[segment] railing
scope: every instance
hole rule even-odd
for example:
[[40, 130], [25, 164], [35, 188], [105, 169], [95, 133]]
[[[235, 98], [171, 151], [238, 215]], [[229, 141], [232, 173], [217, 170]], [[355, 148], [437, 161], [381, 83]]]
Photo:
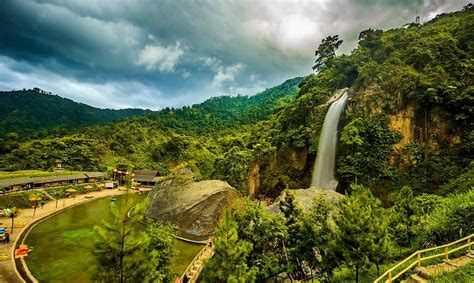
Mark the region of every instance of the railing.
[[196, 282], [203, 268], [203, 261], [213, 256], [212, 243], [213, 242], [209, 241], [206, 246], [201, 249], [200, 251], [194, 258], [183, 274], [180, 279], [180, 282], [184, 282], [184, 276], [188, 277], [186, 282], [190, 282], [191, 283]]
[[[415, 266], [420, 267], [422, 262], [435, 258], [442, 257], [445, 261], [449, 260], [449, 255], [453, 253], [461, 250], [467, 248], [467, 252], [470, 253], [472, 249], [474, 234], [471, 235], [450, 243], [440, 246], [419, 250], [415, 252], [405, 259], [389, 269], [373, 282], [376, 283], [383, 282], [387, 283], [391, 283], [409, 271]], [[395, 270], [396, 270], [405, 264], [409, 262], [416, 257], [416, 259], [406, 267], [398, 273], [394, 274]], [[451, 249], [449, 249], [453, 246], [465, 242], [467, 243]], [[423, 256], [428, 253], [435, 253], [430, 255]], [[436, 253], [438, 250], [442, 250], [441, 253]], [[386, 278], [384, 282], [383, 280]]]

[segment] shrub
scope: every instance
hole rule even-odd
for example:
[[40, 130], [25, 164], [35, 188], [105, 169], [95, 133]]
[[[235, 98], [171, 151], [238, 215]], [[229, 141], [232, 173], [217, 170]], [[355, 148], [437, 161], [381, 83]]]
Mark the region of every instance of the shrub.
[[420, 246], [432, 246], [447, 243], [470, 234], [474, 232], [474, 190], [470, 190], [469, 192], [452, 195], [443, 202], [421, 221], [418, 227], [418, 242]]

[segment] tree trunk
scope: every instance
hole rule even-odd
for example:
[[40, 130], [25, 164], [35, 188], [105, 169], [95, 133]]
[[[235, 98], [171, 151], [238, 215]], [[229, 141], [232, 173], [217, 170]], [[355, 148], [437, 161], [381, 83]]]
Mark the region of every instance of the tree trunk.
[[13, 234], [14, 224], [14, 214], [13, 212], [10, 216], [12, 220], [11, 223], [11, 229], [10, 233]]
[[424, 112], [425, 116], [425, 141], [428, 141], [428, 119], [427, 106], [425, 103], [425, 114]]
[[360, 266], [356, 265], [356, 283], [360, 282], [359, 281], [359, 267]]
[[[289, 265], [289, 261], [288, 256], [286, 251], [286, 247], [284, 241], [282, 241], [284, 254], [288, 265]], [[290, 282], [293, 282], [293, 280], [292, 276], [288, 273], [287, 274], [290, 280]]]
[[122, 239], [121, 247], [120, 260], [120, 282], [122, 283], [126, 282], [124, 280], [124, 276], [123, 263], [124, 255], [125, 237], [125, 221], [123, 221]]
[[377, 274], [379, 277], [380, 275], [380, 267], [378, 262], [374, 263], [376, 264]]

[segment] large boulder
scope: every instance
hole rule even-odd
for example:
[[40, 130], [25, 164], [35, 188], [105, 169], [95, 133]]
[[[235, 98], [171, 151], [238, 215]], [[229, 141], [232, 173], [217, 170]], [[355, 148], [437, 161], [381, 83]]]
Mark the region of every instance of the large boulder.
[[287, 193], [290, 192], [294, 197], [295, 202], [305, 211], [309, 211], [313, 205], [315, 198], [323, 199], [333, 204], [337, 203], [343, 196], [342, 194], [336, 192], [336, 191], [319, 188], [311, 187], [307, 189], [288, 190], [284, 190], [276, 200], [273, 204], [266, 207], [267, 211], [272, 213], [277, 214], [281, 212], [280, 207], [280, 200], [284, 199]]
[[217, 180], [210, 180], [195, 182], [188, 179], [184, 182], [178, 178], [165, 181], [159, 184], [149, 195], [150, 204], [147, 212], [147, 216], [158, 221], [168, 223], [177, 228], [182, 236], [190, 238], [206, 238], [213, 234], [225, 208], [231, 205], [238, 197], [237, 191], [225, 182]]

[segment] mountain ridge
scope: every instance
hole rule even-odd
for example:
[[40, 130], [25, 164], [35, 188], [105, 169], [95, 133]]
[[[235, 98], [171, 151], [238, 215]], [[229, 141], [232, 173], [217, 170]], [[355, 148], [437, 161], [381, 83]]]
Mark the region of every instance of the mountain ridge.
[[18, 133], [21, 138], [37, 138], [46, 136], [52, 134], [59, 134], [64, 133], [73, 128], [103, 124], [115, 121], [132, 116], [141, 115], [150, 112], [150, 110], [132, 108], [116, 110], [114, 109], [101, 109], [47, 92], [41, 90], [37, 88], [20, 90], [6, 91], [0, 91], [0, 137], [12, 132]]

